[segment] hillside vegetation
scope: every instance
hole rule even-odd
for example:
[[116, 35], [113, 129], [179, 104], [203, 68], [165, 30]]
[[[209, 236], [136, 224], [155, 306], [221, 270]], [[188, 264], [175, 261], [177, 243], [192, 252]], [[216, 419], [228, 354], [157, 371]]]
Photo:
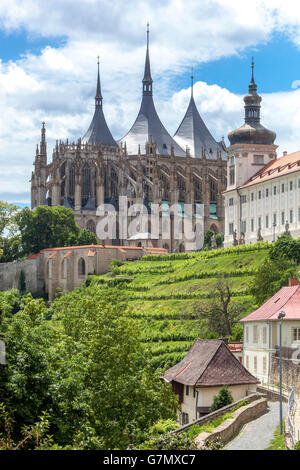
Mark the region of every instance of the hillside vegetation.
[[[218, 278], [224, 278], [229, 280], [232, 292], [233, 301], [241, 301], [246, 308], [246, 312], [250, 313], [255, 307], [255, 302], [249, 291], [249, 285], [258, 267], [264, 263], [268, 253], [269, 245], [264, 243], [254, 245], [194, 253], [186, 253], [167, 255], [149, 255], [136, 262], [126, 262], [119, 266], [112, 266], [112, 271], [106, 275], [100, 276], [91, 276], [87, 282], [100, 284], [104, 287], [115, 287], [128, 303], [128, 314], [138, 322], [142, 331], [142, 339], [152, 353], [152, 362], [155, 367], [166, 367], [174, 364], [183, 358], [188, 349], [196, 338], [218, 337], [208, 330], [206, 321], [199, 318], [199, 310], [202, 305], [210, 302], [209, 293]], [[240, 335], [241, 330], [236, 328]]]

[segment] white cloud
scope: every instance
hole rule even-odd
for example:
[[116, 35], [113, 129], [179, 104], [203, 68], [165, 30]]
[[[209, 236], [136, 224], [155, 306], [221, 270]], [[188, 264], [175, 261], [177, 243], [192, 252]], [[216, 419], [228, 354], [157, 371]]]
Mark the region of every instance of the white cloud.
[[[250, 8], [245, 8], [245, 3], [238, 0], [158, 0], [138, 0], [127, 2], [120, 0], [82, 0], [78, 2], [71, 0], [0, 0], [0, 27], [9, 33], [24, 30], [31, 36], [64, 37], [64, 42], [59, 48], [45, 47], [40, 54], [26, 53], [14, 62], [0, 63], [0, 195], [11, 193], [13, 199], [18, 191], [23, 195], [30, 190], [29, 180], [41, 123], [46, 120], [49, 160], [56, 139], [76, 140], [85, 133], [93, 114], [96, 79], [96, 57], [100, 54], [102, 87], [106, 119], [115, 138], [123, 137], [132, 124], [140, 107], [141, 85], [145, 53], [145, 23], [150, 22], [151, 62], [157, 111], [168, 130], [174, 134], [184, 115], [191, 90], [178, 90], [170, 96], [170, 80], [186, 71], [192, 65], [240, 53], [246, 48], [269, 40], [275, 30], [281, 30], [300, 46], [300, 6], [289, 0], [252, 0]], [[217, 141], [243, 122], [243, 98], [219, 86], [198, 81], [194, 87], [194, 94], [200, 113]], [[264, 125], [277, 132], [277, 141], [283, 150], [292, 151], [298, 148], [300, 90], [293, 88], [290, 93], [263, 94], [262, 112]]]

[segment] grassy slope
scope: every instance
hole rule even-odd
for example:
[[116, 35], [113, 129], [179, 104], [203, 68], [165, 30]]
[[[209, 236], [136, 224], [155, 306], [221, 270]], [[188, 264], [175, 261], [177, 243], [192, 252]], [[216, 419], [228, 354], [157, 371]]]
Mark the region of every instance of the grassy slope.
[[231, 274], [230, 281], [235, 295], [234, 299], [241, 300], [246, 304], [249, 314], [254, 308], [254, 301], [247, 291], [254, 272], [264, 261], [267, 255], [267, 248], [253, 251], [235, 250], [227, 250], [211, 252], [196, 253], [187, 259], [179, 259], [173, 260], [171, 256], [155, 257], [149, 257], [133, 263], [129, 262], [118, 268], [115, 275], [110, 274], [95, 277], [98, 283], [101, 278], [106, 284], [110, 279], [127, 280], [124, 284], [119, 284], [115, 287], [125, 294], [128, 301], [128, 306], [129, 315], [135, 318], [140, 325], [143, 339], [152, 352], [154, 365], [164, 367], [172, 365], [181, 359], [197, 337], [207, 337], [205, 322], [197, 320], [197, 310], [200, 303], [210, 301], [206, 298], [209, 289], [218, 276]]

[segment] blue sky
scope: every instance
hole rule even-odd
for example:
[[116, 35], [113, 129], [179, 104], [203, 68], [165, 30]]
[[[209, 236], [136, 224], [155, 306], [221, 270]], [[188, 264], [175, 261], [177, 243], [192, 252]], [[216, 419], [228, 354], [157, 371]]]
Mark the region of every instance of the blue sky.
[[298, 150], [300, 143], [300, 22], [300, 5], [291, 0], [252, 0], [251, 9], [245, 9], [242, 1], [234, 0], [152, 0], [151, 4], [145, 0], [133, 0], [128, 4], [125, 15], [123, 0], [51, 0], [51, 9], [46, 0], [0, 0], [0, 199], [27, 203], [30, 198], [30, 178], [36, 145], [39, 141], [42, 120], [46, 121], [49, 162], [56, 139], [76, 140], [84, 134], [92, 118], [96, 81], [96, 57], [100, 55], [101, 75], [105, 117], [116, 140], [125, 135], [132, 124], [140, 106], [141, 84], [145, 55], [146, 23], [150, 21], [150, 52], [152, 73], [154, 80], [154, 99], [159, 116], [171, 134], [175, 132], [183, 117], [189, 100], [191, 67], [194, 67], [194, 96], [201, 115], [216, 140], [243, 123], [243, 96], [247, 91], [251, 75], [250, 63], [253, 55], [255, 62], [255, 79], [262, 98], [262, 123], [277, 133], [278, 153]]

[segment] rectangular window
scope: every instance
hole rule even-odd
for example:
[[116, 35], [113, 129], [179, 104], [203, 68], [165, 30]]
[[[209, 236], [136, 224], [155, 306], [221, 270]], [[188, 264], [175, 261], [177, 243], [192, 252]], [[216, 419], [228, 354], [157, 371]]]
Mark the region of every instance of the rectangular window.
[[254, 219], [251, 219], [251, 232], [254, 232]]
[[290, 190], [293, 190], [293, 181], [290, 181]]
[[293, 328], [293, 341], [300, 341], [300, 328]]
[[242, 221], [241, 224], [241, 231], [242, 233], [246, 233], [246, 221]]
[[283, 182], [281, 185], [281, 191], [283, 194], [285, 190], [285, 186]]
[[266, 344], [267, 342], [267, 328], [265, 327], [263, 327], [263, 344]]
[[269, 226], [269, 217], [270, 216], [266, 215], [266, 228], [270, 227]]
[[253, 343], [258, 343], [258, 327], [259, 326], [255, 325], [253, 327]]
[[261, 199], [261, 190], [259, 190], [258, 193], [258, 199]]
[[251, 201], [254, 201], [254, 194], [252, 191], [251, 196]]
[[258, 228], [262, 229], [260, 228], [262, 228], [261, 225], [261, 217], [259, 217], [258, 220]]
[[285, 212], [282, 212], [281, 215], [281, 224], [284, 225], [285, 223]]
[[233, 206], [233, 202], [234, 202], [233, 198], [229, 198], [229, 206]]
[[241, 198], [241, 203], [243, 203], [243, 204], [247, 202], [247, 200], [246, 195], [242, 195]]
[[273, 195], [276, 195], [277, 193], [277, 188], [275, 185], [273, 188]]
[[276, 226], [277, 224], [277, 215], [275, 212], [273, 215], [273, 226]]
[[269, 195], [269, 190], [267, 187], [265, 193], [266, 197], [270, 196]]
[[183, 412], [182, 415], [182, 425], [189, 424], [189, 416], [188, 414]]
[[267, 359], [265, 355], [263, 358], [263, 374], [266, 374], [267, 372]]
[[293, 210], [290, 210], [290, 223], [293, 223]]
[[234, 231], [234, 228], [233, 223], [230, 223], [229, 226], [229, 234], [232, 235]]

